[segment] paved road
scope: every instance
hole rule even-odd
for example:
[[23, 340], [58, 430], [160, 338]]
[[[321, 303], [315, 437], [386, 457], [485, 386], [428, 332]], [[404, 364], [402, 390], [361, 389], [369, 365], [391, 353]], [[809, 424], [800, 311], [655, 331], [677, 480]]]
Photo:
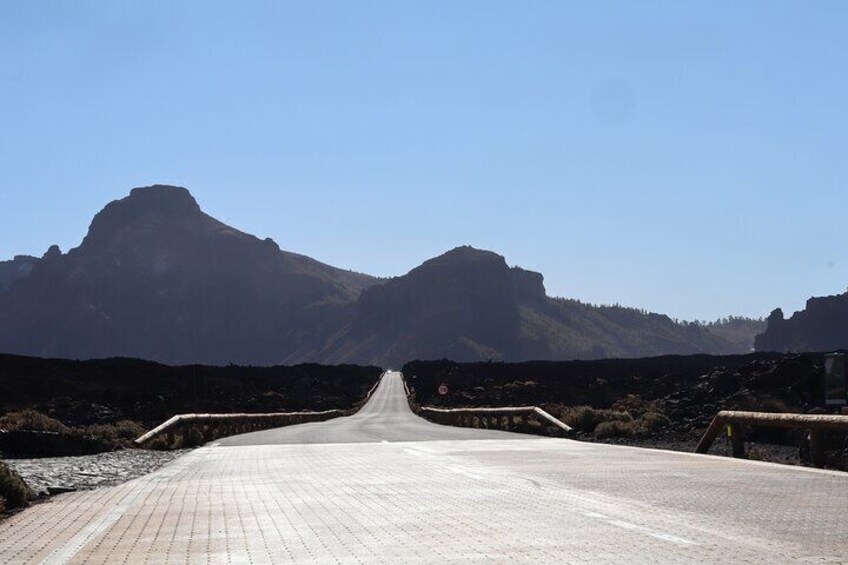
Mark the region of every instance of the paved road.
[[380, 383], [367, 404], [353, 416], [313, 423], [239, 435], [220, 440], [220, 445], [231, 446], [297, 444], [354, 443], [482, 439], [527, 439], [535, 436], [491, 430], [482, 430], [438, 425], [418, 417], [412, 412], [406, 399], [401, 373], [389, 373]]
[[[263, 435], [270, 444], [257, 445], [259, 433], [231, 439], [227, 444], [195, 450], [155, 473], [117, 487], [63, 495], [20, 514], [0, 525], [0, 563], [50, 562], [125, 563], [470, 563], [848, 563], [848, 475], [706, 456], [582, 443], [567, 440], [489, 433], [455, 439], [456, 430], [432, 428], [404, 410], [398, 374], [389, 375], [361, 415], [323, 427], [309, 425]], [[313, 433], [339, 443], [300, 443]]]

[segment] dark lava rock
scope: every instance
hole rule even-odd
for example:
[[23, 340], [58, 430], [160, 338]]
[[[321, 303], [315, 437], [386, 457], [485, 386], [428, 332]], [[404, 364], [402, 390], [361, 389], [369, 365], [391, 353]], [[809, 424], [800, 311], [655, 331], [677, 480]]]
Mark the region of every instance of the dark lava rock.
[[0, 431], [0, 453], [7, 458], [27, 458], [50, 457], [84, 455], [100, 453], [114, 449], [113, 444], [93, 438], [82, 437], [77, 435], [48, 432], [20, 430]]

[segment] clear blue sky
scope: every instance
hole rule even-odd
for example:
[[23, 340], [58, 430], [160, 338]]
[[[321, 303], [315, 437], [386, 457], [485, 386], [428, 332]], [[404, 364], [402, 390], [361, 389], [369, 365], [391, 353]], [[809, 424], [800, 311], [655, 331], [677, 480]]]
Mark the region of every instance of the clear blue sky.
[[0, 10], [0, 259], [23, 253], [40, 255], [54, 242], [66, 251], [80, 242], [94, 213], [135, 186], [163, 183], [187, 186], [207, 212], [238, 228], [338, 266], [384, 276], [402, 274], [424, 260], [463, 243], [497, 251], [511, 263], [545, 273], [549, 294], [602, 303], [618, 302], [692, 320], [733, 314], [766, 315], [772, 308], [799, 309], [808, 296], [843, 292], [848, 284], [848, 33], [848, 2], [454, 2], [168, 2], [3, 2]]

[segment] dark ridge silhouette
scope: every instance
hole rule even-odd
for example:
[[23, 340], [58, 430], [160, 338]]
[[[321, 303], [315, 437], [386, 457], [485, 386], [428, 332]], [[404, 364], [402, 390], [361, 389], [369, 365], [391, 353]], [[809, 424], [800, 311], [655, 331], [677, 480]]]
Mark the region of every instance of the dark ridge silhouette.
[[795, 313], [789, 319], [785, 319], [781, 309], [775, 309], [767, 319], [767, 329], [756, 337], [755, 346], [758, 351], [825, 351], [843, 349], [848, 349], [848, 292], [843, 294], [823, 297], [814, 297], [809, 299], [804, 310]]
[[0, 261], [0, 291], [4, 291], [8, 289], [15, 280], [28, 277], [30, 274], [34, 265], [38, 260], [36, 257], [19, 255], [8, 261]]
[[72, 358], [137, 357], [165, 363], [244, 364], [265, 365], [306, 362], [349, 362], [397, 366], [413, 358], [472, 360], [579, 359], [701, 353], [743, 353], [750, 350], [750, 331], [745, 325], [734, 329], [679, 323], [663, 315], [615, 306], [595, 306], [546, 296], [542, 274], [508, 266], [501, 255], [464, 246], [427, 261], [404, 276], [386, 280], [339, 269], [295, 253], [284, 251], [271, 239], [262, 240], [224, 224], [204, 213], [186, 188], [158, 185], [133, 189], [128, 197], [110, 203], [95, 216], [81, 245], [64, 254], [54, 245], [42, 258], [20, 257], [0, 264], [0, 351], [25, 355]]
[[362, 289], [377, 281], [372, 277], [343, 271], [298, 254], [282, 251], [271, 239], [261, 240], [230, 227], [204, 214], [186, 188], [154, 186], [134, 189], [128, 197], [111, 203], [96, 215], [82, 244], [63, 255], [54, 247], [40, 260], [34, 261], [30, 272], [13, 280], [6, 291], [0, 294], [0, 350], [12, 353], [73, 358], [128, 356], [173, 363], [203, 362], [213, 364], [248, 363], [269, 365], [297, 355], [298, 349], [312, 342], [326, 324], [341, 324], [345, 305], [351, 303]]
[[457, 361], [551, 359], [593, 359], [611, 357], [637, 357], [666, 354], [743, 353], [751, 350], [751, 337], [723, 336], [709, 327], [696, 324], [680, 324], [665, 316], [617, 306], [596, 306], [546, 296], [541, 274], [509, 266], [501, 255], [465, 246], [426, 262], [405, 275], [368, 289], [359, 297], [351, 324], [319, 354], [319, 358], [334, 362], [345, 360], [395, 366], [414, 358], [429, 359], [449, 358]]

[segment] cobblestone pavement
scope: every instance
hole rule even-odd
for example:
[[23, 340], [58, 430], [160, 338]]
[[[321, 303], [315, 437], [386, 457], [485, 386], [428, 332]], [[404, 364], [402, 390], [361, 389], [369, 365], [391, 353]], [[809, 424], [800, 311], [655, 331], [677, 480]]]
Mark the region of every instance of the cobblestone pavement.
[[195, 450], [153, 473], [115, 487], [61, 495], [0, 523], [0, 563], [461, 563], [848, 563], [848, 474], [707, 456], [511, 435], [498, 439], [254, 445], [234, 446], [214, 445]]
[[186, 453], [188, 450], [163, 452], [140, 450], [124, 450], [87, 456], [26, 459], [7, 459], [3, 462], [20, 474], [26, 483], [37, 493], [51, 493], [78, 490], [86, 490], [100, 487], [117, 485], [157, 470], [167, 463]]

